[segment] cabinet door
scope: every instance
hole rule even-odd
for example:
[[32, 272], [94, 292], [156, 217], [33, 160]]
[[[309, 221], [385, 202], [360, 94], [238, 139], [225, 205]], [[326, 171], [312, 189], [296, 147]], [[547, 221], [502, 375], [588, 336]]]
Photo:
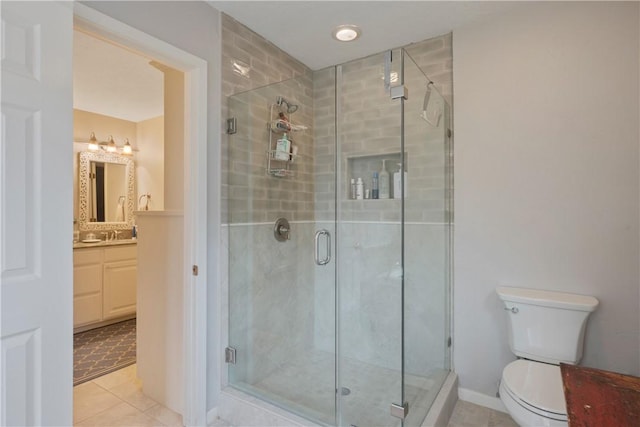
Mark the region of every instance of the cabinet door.
[[74, 296], [73, 300], [74, 310], [74, 327], [77, 327], [102, 320], [102, 277], [103, 271], [101, 262], [98, 263], [74, 266], [74, 274], [73, 278], [74, 290]]
[[103, 305], [103, 320], [136, 313], [136, 297], [137, 267], [137, 261], [128, 261], [105, 263], [104, 268]]

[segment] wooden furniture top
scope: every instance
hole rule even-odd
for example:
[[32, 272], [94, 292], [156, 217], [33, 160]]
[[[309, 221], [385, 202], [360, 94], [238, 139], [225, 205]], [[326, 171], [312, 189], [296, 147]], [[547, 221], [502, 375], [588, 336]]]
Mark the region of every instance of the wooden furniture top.
[[606, 426], [640, 426], [640, 378], [636, 377], [597, 369], [565, 364], [560, 364], [569, 423], [569, 427]]

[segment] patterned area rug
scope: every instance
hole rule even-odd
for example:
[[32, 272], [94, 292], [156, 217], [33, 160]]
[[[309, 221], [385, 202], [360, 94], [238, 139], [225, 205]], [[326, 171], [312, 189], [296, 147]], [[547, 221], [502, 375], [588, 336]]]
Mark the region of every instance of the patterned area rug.
[[74, 339], [74, 386], [130, 365], [136, 362], [136, 318], [111, 325], [75, 334]]

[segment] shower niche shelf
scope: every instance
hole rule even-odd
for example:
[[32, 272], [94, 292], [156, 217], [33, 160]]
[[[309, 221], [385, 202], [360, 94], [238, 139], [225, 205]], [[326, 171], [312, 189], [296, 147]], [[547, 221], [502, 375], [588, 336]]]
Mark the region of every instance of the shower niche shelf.
[[[294, 141], [289, 135], [306, 131], [309, 127], [299, 124], [295, 124], [291, 122], [291, 117], [298, 107], [289, 103], [281, 97], [278, 97], [277, 103], [270, 105], [270, 116], [267, 125], [270, 131], [266, 154], [267, 162], [266, 171], [268, 175], [281, 178], [295, 176], [295, 171], [293, 168], [296, 159], [302, 158], [297, 152], [297, 148]], [[284, 152], [276, 149], [278, 139], [281, 139], [284, 134], [287, 134], [290, 142], [290, 148], [289, 152]]]
[[[366, 154], [350, 156], [346, 156], [346, 167], [345, 194], [347, 200], [356, 200], [351, 198], [351, 179], [357, 180], [358, 178], [362, 178], [364, 185], [365, 192], [372, 189], [372, 184], [373, 172], [381, 172], [383, 160], [385, 160], [385, 168], [389, 175], [390, 200], [394, 198], [393, 189], [393, 174], [399, 170], [397, 164], [402, 162], [402, 152], [394, 152], [375, 154]], [[404, 157], [405, 165], [405, 169], [408, 170], [408, 153], [405, 152]], [[385, 199], [368, 199], [371, 200], [387, 200]]]

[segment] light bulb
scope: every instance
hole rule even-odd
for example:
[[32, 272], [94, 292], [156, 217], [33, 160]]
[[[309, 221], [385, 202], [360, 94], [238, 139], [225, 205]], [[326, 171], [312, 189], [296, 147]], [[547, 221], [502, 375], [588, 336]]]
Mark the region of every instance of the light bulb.
[[92, 151], [97, 151], [99, 148], [94, 132], [92, 132], [90, 138], [88, 146], [88, 149]]
[[360, 28], [355, 25], [340, 25], [334, 29], [332, 34], [335, 39], [339, 41], [347, 42], [352, 41], [356, 39], [360, 36], [361, 32]]
[[123, 145], [123, 154], [132, 154], [132, 148], [128, 139], [127, 137], [124, 147]]
[[109, 136], [109, 139], [108, 144], [106, 149], [107, 151], [112, 153], [117, 151], [117, 148], [112, 136]]

